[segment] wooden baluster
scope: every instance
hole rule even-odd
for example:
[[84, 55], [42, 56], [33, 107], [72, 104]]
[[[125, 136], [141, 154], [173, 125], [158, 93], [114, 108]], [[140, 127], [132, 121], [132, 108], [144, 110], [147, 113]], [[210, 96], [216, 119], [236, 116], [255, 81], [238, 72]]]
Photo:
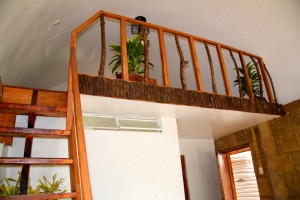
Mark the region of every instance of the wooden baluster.
[[250, 100], [254, 100], [254, 95], [252, 90], [252, 86], [250, 80], [247, 68], [245, 63], [244, 56], [242, 52], [239, 52], [239, 55], [241, 62], [244, 72], [244, 76], [248, 90], [248, 95]]
[[163, 85], [168, 87], [170, 85], [169, 81], [168, 68], [166, 52], [164, 37], [164, 33], [162, 29], [160, 28], [158, 33], [159, 35], [159, 39], [160, 49], [162, 64], [163, 80]]
[[274, 102], [274, 100], [270, 86], [268, 78], [264, 65], [262, 58], [259, 58], [258, 60], [260, 69], [261, 71], [265, 86], [267, 94], [269, 101], [270, 102]]
[[210, 67], [211, 74], [212, 88], [212, 89], [214, 93], [218, 94], [216, 85], [215, 76], [213, 63], [210, 52], [208, 45], [204, 40], [204, 43], [207, 54]]
[[126, 37], [126, 19], [124, 18], [121, 19], [120, 27], [120, 31], [121, 47], [121, 51], [122, 69], [122, 76], [123, 80], [128, 80], [128, 65], [127, 54]]
[[98, 76], [104, 76], [104, 72], [106, 56], [106, 47], [105, 30], [105, 26], [104, 15], [100, 15], [100, 19], [101, 33], [101, 55], [100, 66], [98, 72]]
[[197, 55], [195, 46], [193, 37], [190, 36], [189, 39], [189, 44], [191, 55], [192, 60], [193, 64], [194, 72], [197, 86], [197, 90], [199, 91], [203, 91], [203, 86], [201, 76], [200, 69], [200, 65], [198, 60], [198, 56]]
[[227, 73], [225, 64], [222, 52], [222, 49], [219, 43], [216, 47], [217, 47], [217, 51], [220, 65], [223, 77], [224, 85], [226, 92], [226, 94], [231, 96], [232, 95], [231, 92], [230, 86]]

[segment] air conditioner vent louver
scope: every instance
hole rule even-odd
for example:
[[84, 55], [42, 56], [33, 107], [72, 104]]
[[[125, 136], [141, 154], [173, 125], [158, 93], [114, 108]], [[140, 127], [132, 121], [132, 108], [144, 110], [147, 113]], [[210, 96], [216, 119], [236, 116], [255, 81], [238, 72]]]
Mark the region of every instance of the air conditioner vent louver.
[[121, 116], [103, 115], [92, 113], [83, 113], [83, 120], [85, 129], [111, 130], [137, 131], [150, 132], [161, 132], [162, 128], [161, 127], [160, 118], [154, 117], [143, 117]]

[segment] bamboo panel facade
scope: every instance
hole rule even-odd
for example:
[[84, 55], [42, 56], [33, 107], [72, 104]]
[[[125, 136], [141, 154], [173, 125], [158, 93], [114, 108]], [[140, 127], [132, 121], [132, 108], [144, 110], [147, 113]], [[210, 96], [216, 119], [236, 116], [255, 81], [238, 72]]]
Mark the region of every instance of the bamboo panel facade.
[[126, 81], [119, 79], [109, 79], [109, 78], [80, 74], [78, 76], [80, 93], [90, 95], [110, 97], [117, 98], [134, 100], [138, 100], [161, 103], [181, 105], [228, 110], [242, 111], [247, 112], [271, 114], [280, 115], [285, 114], [282, 105], [259, 100], [252, 101], [248, 99], [244, 99], [236, 97], [229, 96], [189, 90], [184, 90], [179, 88], [175, 88], [160, 86], [138, 82]]

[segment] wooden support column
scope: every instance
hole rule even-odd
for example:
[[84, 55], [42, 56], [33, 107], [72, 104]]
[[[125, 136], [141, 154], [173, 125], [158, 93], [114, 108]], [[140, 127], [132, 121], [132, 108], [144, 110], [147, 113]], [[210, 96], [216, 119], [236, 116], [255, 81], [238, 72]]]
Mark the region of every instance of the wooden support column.
[[126, 37], [126, 19], [124, 18], [121, 19], [120, 27], [120, 31], [121, 47], [121, 54], [122, 72], [123, 80], [128, 80], [128, 63], [127, 54]]
[[260, 69], [261, 71], [264, 82], [264, 83], [266, 90], [269, 101], [269, 102], [273, 103], [271, 102], [274, 102], [274, 100], [271, 89], [268, 78], [265, 68], [263, 63], [262, 58], [259, 58], [258, 60]]
[[225, 90], [227, 95], [231, 96], [232, 95], [231, 92], [230, 86], [227, 73], [225, 64], [222, 52], [222, 49], [219, 43], [216, 47], [217, 47], [217, 52], [218, 56], [221, 69], [223, 77], [224, 84]]
[[248, 72], [244, 58], [244, 56], [242, 52], [239, 52], [239, 56], [241, 61], [242, 67], [244, 71], [244, 76], [248, 90], [248, 95], [250, 100], [254, 100], [254, 95], [253, 93], [251, 84]]
[[203, 91], [203, 87], [201, 75], [200, 70], [200, 65], [198, 60], [198, 56], [197, 55], [195, 46], [193, 37], [190, 36], [189, 39], [189, 44], [191, 55], [192, 60], [193, 64], [194, 72], [197, 86], [197, 90], [199, 91]]
[[167, 58], [165, 45], [164, 34], [163, 30], [160, 28], [158, 33], [159, 35], [159, 39], [160, 49], [162, 64], [163, 81], [163, 85], [169, 87], [170, 84], [169, 81], [168, 69]]

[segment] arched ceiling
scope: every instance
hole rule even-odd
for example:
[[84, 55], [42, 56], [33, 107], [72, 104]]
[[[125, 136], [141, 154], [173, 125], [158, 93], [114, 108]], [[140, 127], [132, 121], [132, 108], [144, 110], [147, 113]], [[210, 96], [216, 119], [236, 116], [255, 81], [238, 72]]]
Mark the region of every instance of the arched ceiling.
[[[1, 40], [0, 51], [0, 75], [5, 84], [17, 85], [40, 88], [56, 88], [65, 84], [67, 79], [67, 74], [69, 54], [69, 43], [71, 31], [99, 10], [103, 10], [134, 18], [139, 15], [145, 16], [148, 22], [178, 30], [233, 46], [253, 53], [262, 56], [273, 78], [280, 103], [286, 103], [300, 98], [299, 75], [300, 37], [300, 1], [296, 0], [246, 0], [242, 1], [230, 0], [192, 0], [188, 1], [174, 0], [157, 1], [115, 0], [88, 0], [84, 1], [76, 0], [0, 0], [0, 36]], [[93, 59], [83, 47], [78, 50], [81, 56], [89, 59]]]

